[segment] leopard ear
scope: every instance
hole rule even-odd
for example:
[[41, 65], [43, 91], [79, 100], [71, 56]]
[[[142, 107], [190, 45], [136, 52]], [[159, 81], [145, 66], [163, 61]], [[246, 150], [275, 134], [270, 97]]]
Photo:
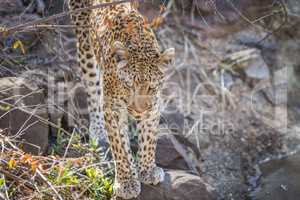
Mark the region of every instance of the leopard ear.
[[166, 65], [170, 64], [174, 58], [175, 56], [175, 50], [174, 48], [170, 48], [166, 50], [161, 54], [161, 56], [160, 60], [161, 64]]
[[114, 41], [113, 48], [114, 55], [115, 57], [117, 62], [117, 66], [118, 68], [122, 68], [122, 67], [126, 66], [127, 62], [127, 51], [125, 47], [120, 41], [116, 41], [115, 43]]

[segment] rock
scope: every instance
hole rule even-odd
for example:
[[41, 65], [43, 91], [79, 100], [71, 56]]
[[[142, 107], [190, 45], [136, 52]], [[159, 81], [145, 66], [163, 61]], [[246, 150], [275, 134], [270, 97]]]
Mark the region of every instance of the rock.
[[290, 108], [292, 108], [295, 112], [297, 116], [298, 120], [300, 120], [300, 100], [299, 102], [300, 96], [300, 68], [293, 67], [290, 67], [288, 71], [288, 98], [288, 102], [287, 102]]
[[251, 62], [249, 66], [245, 71], [248, 77], [258, 79], [268, 79], [270, 77], [270, 73], [268, 67], [263, 60], [262, 57], [260, 57], [255, 61]]
[[168, 171], [165, 177], [165, 181], [156, 187], [143, 186], [142, 190], [141, 199], [146, 200], [157, 200], [161, 199], [166, 200], [211, 200], [216, 199], [215, 195], [212, 188], [207, 185], [200, 177], [186, 173], [186, 172], [174, 170], [175, 171]]
[[[195, 174], [199, 174], [200, 171], [199, 168], [200, 153], [197, 148], [184, 137], [179, 135], [169, 133], [167, 134], [159, 134], [158, 139], [156, 151], [156, 161], [157, 165], [166, 169], [176, 169], [188, 171]], [[138, 152], [138, 147], [137, 140], [133, 139], [131, 141], [131, 148], [134, 153]]]
[[[271, 86], [262, 89], [269, 101], [272, 102], [273, 105], [284, 105], [287, 103], [288, 99], [288, 86], [289, 88], [288, 81], [289, 81], [288, 72], [289, 71], [287, 67], [274, 71], [274, 74], [272, 84]], [[291, 76], [290, 80], [292, 78]]]
[[[156, 163], [160, 166], [164, 168], [171, 169], [178, 169], [183, 170], [190, 171], [198, 175], [199, 171], [197, 168], [198, 166], [197, 164], [200, 156], [200, 152], [194, 152], [198, 150], [192, 146], [194, 145], [190, 143], [185, 139], [184, 141], [184, 137], [180, 137], [180, 141], [175, 137], [178, 135], [168, 134], [162, 134], [164, 135], [159, 135], [157, 147], [156, 152]], [[190, 148], [187, 147], [190, 146]]]
[[[260, 51], [254, 50], [254, 52], [252, 52], [248, 55], [249, 57], [247, 63], [247, 65], [245, 71], [246, 75], [250, 78], [257, 79], [266, 79], [270, 78], [270, 71], [268, 67], [262, 57]], [[247, 56], [246, 54], [245, 57]]]
[[255, 190], [252, 194], [253, 199], [258, 200], [298, 200], [300, 195], [300, 152], [295, 155], [289, 156], [290, 157], [280, 160], [276, 160], [270, 161], [266, 163], [261, 166], [262, 176], [260, 183], [260, 187]]
[[172, 131], [172, 132], [181, 133], [184, 131], [184, 122], [185, 118], [183, 114], [179, 111], [177, 107], [172, 105], [169, 105], [165, 108], [164, 108], [161, 114], [161, 118], [163, 122], [167, 125], [168, 129]]
[[8, 1], [1, 1], [0, 14], [2, 16], [3, 16], [9, 13], [14, 13], [18, 12], [16, 13], [22, 12], [22, 11], [24, 8], [23, 3], [19, 0], [12, 0]]
[[229, 72], [224, 72], [224, 78], [223, 76], [224, 80], [224, 87], [228, 89], [232, 88], [230, 87], [234, 85], [234, 80], [232, 74], [228, 73]]
[[[58, 95], [60, 89], [61, 97], [60, 96], [61, 101], [60, 102], [56, 99], [53, 100], [55, 103], [61, 107], [64, 107], [64, 111], [68, 111], [61, 113], [57, 116], [56, 116], [59, 110], [55, 109], [54, 108], [52, 112], [48, 112], [53, 116], [52, 119], [57, 119], [64, 118], [66, 121], [64, 125], [70, 130], [76, 128], [80, 133], [84, 135], [88, 135], [89, 121], [89, 116], [87, 100], [87, 95], [86, 90], [84, 86], [81, 82], [73, 81], [75, 82], [62, 82], [58, 84], [57, 88], [53, 89], [51, 96]], [[59, 88], [59, 84], [61, 85]], [[52, 122], [56, 123], [55, 121]]]
[[149, 200], [217, 200], [216, 195], [214, 189], [207, 184], [203, 179], [198, 176], [193, 175], [183, 171], [175, 170], [166, 171], [165, 180], [157, 186], [151, 186], [143, 185], [141, 195], [136, 199]]
[[287, 0], [287, 4], [286, 2], [287, 7], [290, 12], [289, 13], [296, 15], [300, 15], [300, 2], [297, 0]]
[[0, 81], [0, 129], [6, 130], [4, 131], [8, 133], [8, 136], [13, 136], [17, 135], [16, 139], [21, 141], [19, 144], [22, 149], [28, 153], [39, 154], [45, 153], [47, 149], [48, 145], [48, 139], [49, 129], [48, 125], [43, 122], [42, 123], [42, 119], [47, 120], [48, 116], [47, 107], [45, 107], [45, 97], [42, 91], [37, 87], [33, 85], [29, 85], [24, 79], [12, 77], [10, 78], [1, 78]]
[[37, 13], [42, 14], [44, 13], [45, 9], [45, 2], [42, 0], [36, 0], [36, 7]]
[[255, 79], [269, 79], [270, 77], [270, 71], [262, 56], [260, 51], [254, 48], [248, 48], [250, 49], [240, 50], [235, 52], [227, 55], [220, 65], [225, 65], [225, 68], [230, 68], [234, 69], [236, 68], [238, 72], [239, 70], [240, 69], [244, 69], [245, 73], [248, 78]]

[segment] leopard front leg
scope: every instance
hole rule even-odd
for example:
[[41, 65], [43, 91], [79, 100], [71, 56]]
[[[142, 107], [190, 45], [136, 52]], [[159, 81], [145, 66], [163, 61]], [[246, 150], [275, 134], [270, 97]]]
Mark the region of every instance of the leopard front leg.
[[150, 112], [141, 119], [143, 120], [138, 121], [137, 127], [139, 132], [138, 141], [139, 145], [138, 158], [138, 168], [139, 178], [142, 183], [156, 185], [164, 180], [164, 172], [162, 168], [156, 166], [155, 160], [155, 156], [157, 141], [157, 134], [160, 116], [158, 109]]
[[[99, 64], [94, 53], [94, 43], [92, 40], [92, 32], [90, 27], [91, 23], [91, 10], [84, 10], [80, 12], [76, 12], [71, 14], [71, 19], [74, 25], [76, 25], [75, 30], [77, 41], [77, 58], [79, 65], [81, 69], [83, 80], [85, 84], [88, 97], [88, 109], [90, 121], [89, 130], [89, 136], [91, 140], [95, 140], [97, 143], [101, 143], [102, 147], [106, 145], [106, 131], [104, 127], [103, 113], [101, 104], [102, 100], [101, 73]], [[69, 9], [72, 11], [78, 9], [87, 7], [92, 5], [93, 1], [89, 0], [69, 0]]]
[[105, 108], [104, 118], [111, 150], [112, 152], [116, 167], [115, 172], [115, 178], [114, 189], [115, 195], [124, 199], [128, 199], [135, 198], [140, 194], [141, 190], [141, 184], [138, 179], [138, 175], [136, 167], [130, 147], [130, 143], [128, 135], [127, 112], [121, 109], [113, 109]]

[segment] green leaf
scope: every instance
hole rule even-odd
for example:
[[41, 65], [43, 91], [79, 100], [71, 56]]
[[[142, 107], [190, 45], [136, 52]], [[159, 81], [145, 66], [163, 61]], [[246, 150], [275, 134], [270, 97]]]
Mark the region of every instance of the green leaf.
[[0, 178], [0, 187], [3, 187], [5, 183], [5, 179], [4, 178]]

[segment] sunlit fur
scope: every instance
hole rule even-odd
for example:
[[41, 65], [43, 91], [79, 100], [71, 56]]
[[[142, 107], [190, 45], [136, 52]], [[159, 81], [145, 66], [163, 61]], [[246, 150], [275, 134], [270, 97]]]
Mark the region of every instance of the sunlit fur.
[[[140, 192], [140, 183], [153, 184], [157, 184], [163, 180], [164, 176], [163, 170], [157, 167], [155, 163], [156, 133], [157, 135], [160, 115], [158, 102], [159, 100], [159, 95], [164, 78], [164, 69], [174, 56], [174, 49], [169, 49], [165, 51], [161, 50], [156, 39], [155, 35], [150, 26], [141, 14], [129, 3], [121, 4], [91, 11], [84, 11], [70, 15], [76, 27], [76, 33], [78, 41], [78, 60], [83, 73], [83, 77], [87, 83], [87, 88], [89, 96], [89, 108], [90, 112], [95, 112], [95, 119], [91, 119], [92, 122], [98, 119], [100, 126], [96, 126], [95, 132], [100, 131], [96, 128], [102, 129], [100, 112], [104, 112], [104, 121], [113, 157], [116, 162], [116, 179], [114, 187], [116, 195], [125, 199], [129, 199], [138, 196]], [[131, 114], [137, 121], [137, 126], [139, 134], [139, 143], [138, 160], [134, 161], [130, 147], [129, 140], [127, 133], [127, 114]], [[71, 10], [109, 1], [91, 0], [70, 0], [69, 6]], [[99, 70], [102, 77], [100, 82], [96, 74]], [[103, 96], [103, 103], [99, 106], [99, 96]]]

